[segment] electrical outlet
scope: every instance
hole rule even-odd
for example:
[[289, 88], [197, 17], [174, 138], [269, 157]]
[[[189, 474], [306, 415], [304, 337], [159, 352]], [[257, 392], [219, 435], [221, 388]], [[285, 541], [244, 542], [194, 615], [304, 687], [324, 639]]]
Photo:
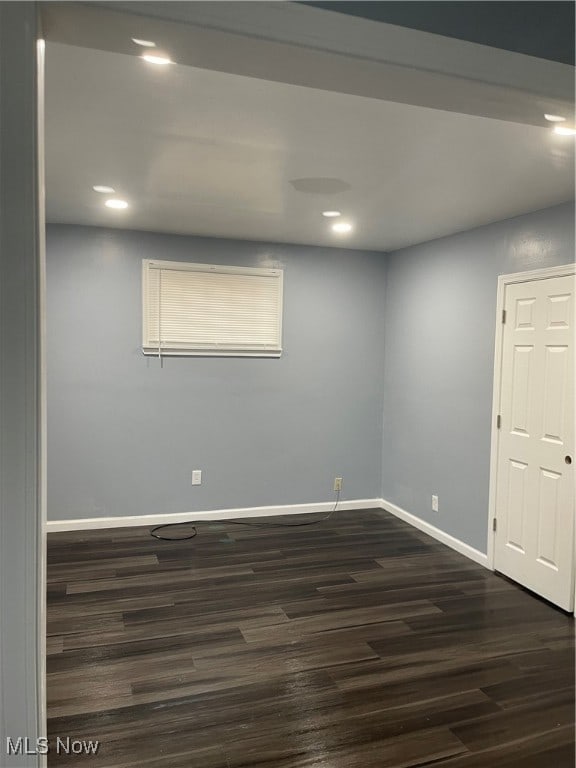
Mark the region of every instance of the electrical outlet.
[[336, 491], [341, 491], [343, 478], [341, 477], [336, 477], [334, 480], [334, 486], [333, 490]]
[[202, 482], [202, 471], [200, 470], [193, 470], [192, 473], [192, 485], [200, 485]]
[[439, 507], [438, 496], [436, 495], [432, 495], [432, 511], [437, 512], [439, 511]]

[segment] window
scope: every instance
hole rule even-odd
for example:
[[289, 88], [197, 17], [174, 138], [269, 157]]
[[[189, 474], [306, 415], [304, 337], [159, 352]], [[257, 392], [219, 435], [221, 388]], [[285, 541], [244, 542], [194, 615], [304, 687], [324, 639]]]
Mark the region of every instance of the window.
[[281, 355], [283, 271], [278, 269], [249, 268], [150, 260], [143, 260], [143, 350], [145, 354], [276, 357]]

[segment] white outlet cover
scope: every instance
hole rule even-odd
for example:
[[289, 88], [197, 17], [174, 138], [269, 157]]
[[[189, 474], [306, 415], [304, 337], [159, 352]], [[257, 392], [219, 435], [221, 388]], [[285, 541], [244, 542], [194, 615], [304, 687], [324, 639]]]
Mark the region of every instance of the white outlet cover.
[[200, 470], [193, 470], [192, 473], [192, 485], [200, 485], [202, 481], [202, 471]]
[[438, 512], [439, 507], [438, 496], [436, 495], [432, 495], [432, 510], [436, 512]]

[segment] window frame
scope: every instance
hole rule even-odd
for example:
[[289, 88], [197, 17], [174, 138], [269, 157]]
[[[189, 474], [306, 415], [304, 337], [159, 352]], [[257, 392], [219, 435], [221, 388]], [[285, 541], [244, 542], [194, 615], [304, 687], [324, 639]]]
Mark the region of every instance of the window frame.
[[[278, 358], [282, 356], [283, 284], [284, 270], [277, 268], [265, 268], [236, 266], [179, 261], [167, 261], [156, 259], [142, 259], [142, 350], [144, 355], [160, 357], [169, 356], [249, 357], [264, 358]], [[224, 344], [220, 346], [213, 343], [193, 343], [185, 347], [174, 347], [164, 346], [161, 338], [157, 343], [151, 344], [151, 333], [148, 310], [150, 295], [149, 275], [153, 268], [162, 270], [189, 271], [212, 273], [276, 277], [279, 281], [277, 311], [278, 333], [278, 343], [273, 346], [243, 345]]]

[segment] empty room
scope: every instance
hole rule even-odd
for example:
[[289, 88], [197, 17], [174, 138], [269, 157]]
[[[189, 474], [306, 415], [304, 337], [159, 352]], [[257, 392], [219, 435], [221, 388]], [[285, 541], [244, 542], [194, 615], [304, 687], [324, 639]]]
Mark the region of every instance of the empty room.
[[400, 2], [0, 3], [0, 344], [0, 488], [1, 768], [28, 766], [116, 768], [572, 768], [575, 762], [574, 259], [574, 3], [568, 2]]

